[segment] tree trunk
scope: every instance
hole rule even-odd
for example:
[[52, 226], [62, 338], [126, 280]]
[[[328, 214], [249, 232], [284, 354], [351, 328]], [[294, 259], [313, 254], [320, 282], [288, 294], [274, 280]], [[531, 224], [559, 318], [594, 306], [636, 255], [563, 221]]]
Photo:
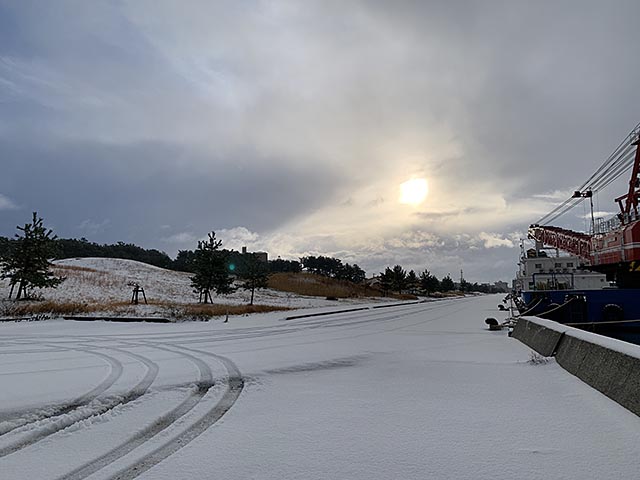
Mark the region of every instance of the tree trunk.
[[250, 305], [253, 305], [254, 299], [254, 295], [255, 287], [252, 287], [251, 292], [251, 296]]

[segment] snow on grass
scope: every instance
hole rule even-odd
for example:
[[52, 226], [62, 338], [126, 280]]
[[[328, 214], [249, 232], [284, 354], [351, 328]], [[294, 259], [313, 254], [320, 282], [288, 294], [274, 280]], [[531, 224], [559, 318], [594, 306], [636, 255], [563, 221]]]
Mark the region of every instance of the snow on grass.
[[[53, 272], [67, 279], [56, 289], [48, 289], [36, 292], [42, 295], [44, 302], [29, 302], [27, 307], [5, 303], [5, 315], [21, 316], [31, 314], [44, 314], [52, 312], [58, 315], [73, 315], [84, 314], [95, 315], [107, 313], [123, 316], [167, 316], [173, 318], [199, 318], [209, 316], [225, 315], [228, 309], [221, 307], [204, 307], [206, 311], [196, 308], [197, 297], [191, 286], [190, 273], [168, 270], [132, 260], [108, 258], [74, 258], [54, 261]], [[254, 304], [282, 308], [304, 308], [336, 305], [337, 301], [327, 300], [323, 297], [306, 296], [270, 289], [256, 291]], [[247, 305], [250, 299], [250, 292], [239, 289], [231, 295], [213, 297], [216, 305]], [[130, 304], [132, 289], [129, 283], [137, 283], [143, 287], [149, 304], [145, 305], [140, 294], [140, 305], [134, 306]], [[260, 312], [260, 306], [253, 309], [230, 311], [229, 314]], [[361, 299], [341, 299], [339, 303], [357, 304]], [[0, 288], [8, 293], [8, 281], [0, 281]], [[366, 297], [368, 302], [389, 300]], [[271, 309], [262, 307], [265, 312]]]

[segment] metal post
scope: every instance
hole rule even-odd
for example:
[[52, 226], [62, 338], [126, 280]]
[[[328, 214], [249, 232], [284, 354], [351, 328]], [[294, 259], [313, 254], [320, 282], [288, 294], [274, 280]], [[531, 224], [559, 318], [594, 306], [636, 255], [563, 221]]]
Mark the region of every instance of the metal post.
[[589, 191], [585, 192], [590, 201], [591, 221], [591, 233], [595, 235], [595, 221], [594, 216], [593, 197], [593, 193], [591, 190], [587, 190]]

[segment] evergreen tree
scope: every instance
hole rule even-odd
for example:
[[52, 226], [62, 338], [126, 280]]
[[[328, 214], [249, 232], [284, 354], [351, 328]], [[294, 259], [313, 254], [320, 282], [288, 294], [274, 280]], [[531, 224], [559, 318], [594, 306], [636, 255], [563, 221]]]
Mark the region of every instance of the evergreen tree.
[[449, 275], [448, 275], [444, 277], [440, 283], [441, 287], [442, 292], [446, 292], [454, 290], [455, 286], [454, 282], [453, 281]]
[[289, 272], [298, 273], [302, 271], [302, 266], [299, 261], [289, 260], [284, 260], [278, 257], [277, 259], [269, 261], [269, 268], [272, 273]]
[[251, 291], [251, 296], [250, 305], [253, 305], [255, 291], [263, 288], [267, 288], [268, 284], [268, 280], [270, 273], [268, 264], [260, 260], [254, 255], [249, 253], [244, 255], [242, 261], [242, 267], [240, 270], [240, 277], [243, 281], [241, 288]]
[[345, 280], [356, 284], [361, 283], [365, 280], [366, 274], [364, 270], [360, 268], [357, 264], [350, 265], [348, 262], [340, 267], [337, 273], [336, 278], [340, 280]]
[[0, 259], [1, 259], [8, 255], [11, 249], [11, 245], [15, 242], [12, 240], [6, 237], [0, 236]]
[[34, 288], [55, 288], [66, 278], [54, 276], [50, 269], [51, 264], [49, 260], [53, 255], [53, 243], [56, 238], [52, 231], [43, 226], [43, 219], [37, 217], [37, 212], [33, 212], [32, 223], [25, 224], [24, 227], [17, 227], [21, 234], [17, 233], [8, 251], [0, 260], [1, 279], [9, 279], [10, 291], [9, 299], [12, 297], [15, 286], [18, 286], [16, 300], [28, 298]]
[[364, 282], [366, 278], [366, 272], [360, 267], [356, 264], [351, 265], [347, 264], [347, 266], [350, 269], [349, 280], [354, 283], [359, 284]]
[[330, 257], [320, 256], [308, 256], [300, 258], [300, 263], [302, 263], [305, 270], [320, 275], [332, 278], [338, 278], [344, 267], [339, 259]]
[[382, 291], [385, 296], [388, 294], [392, 287], [393, 279], [393, 272], [388, 266], [383, 273], [382, 271], [379, 278], [380, 282], [380, 287]]
[[400, 294], [402, 294], [402, 291], [406, 289], [407, 285], [407, 276], [406, 271], [399, 265], [393, 266], [392, 272], [391, 283], [392, 289], [396, 290]]
[[194, 273], [193, 266], [196, 255], [194, 251], [190, 250], [179, 250], [175, 260], [173, 261], [172, 268], [178, 271]]
[[440, 289], [440, 283], [436, 276], [432, 275], [426, 268], [420, 275], [420, 289], [428, 295]]
[[406, 286], [410, 293], [415, 294], [419, 286], [419, 280], [414, 270], [410, 270], [406, 278]]
[[224, 252], [218, 250], [223, 241], [215, 239], [215, 232], [208, 233], [208, 241], [198, 241], [198, 247], [194, 255], [192, 266], [195, 274], [191, 279], [194, 292], [199, 294], [199, 303], [206, 303], [212, 302], [211, 291], [215, 291], [219, 295], [224, 295], [232, 293], [235, 290], [233, 286], [233, 280], [230, 275], [227, 263], [227, 257]]

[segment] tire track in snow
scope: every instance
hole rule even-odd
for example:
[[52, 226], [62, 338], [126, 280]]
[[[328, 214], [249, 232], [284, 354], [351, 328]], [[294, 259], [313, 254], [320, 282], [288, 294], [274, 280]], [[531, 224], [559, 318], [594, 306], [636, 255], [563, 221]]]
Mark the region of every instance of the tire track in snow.
[[116, 358], [106, 354], [88, 349], [82, 348], [57, 347], [57, 351], [64, 350], [69, 350], [82, 351], [99, 357], [108, 363], [110, 367], [109, 373], [104, 380], [90, 391], [76, 398], [68, 403], [54, 406], [29, 412], [20, 412], [19, 415], [26, 416], [24, 423], [14, 417], [8, 418], [0, 417], [0, 421], [8, 422], [15, 419], [18, 424], [7, 427], [0, 426], [0, 436], [4, 435], [18, 428], [33, 424], [44, 419], [67, 414], [80, 407], [87, 405], [113, 385], [123, 373], [123, 364]]
[[[217, 358], [226, 366], [229, 378], [226, 391], [220, 401], [197, 422], [181, 434], [144, 457], [134, 465], [125, 469], [112, 478], [116, 480], [134, 478], [171, 455], [198, 436], [222, 417], [236, 401], [245, 385], [238, 369], [230, 360], [206, 351], [191, 349], [178, 344], [191, 343], [207, 343], [222, 340], [211, 338], [195, 342], [183, 337], [176, 339], [176, 343], [167, 344], [182, 351], [178, 352], [146, 341], [145, 345], [187, 356], [206, 367], [205, 363], [193, 356], [187, 354], [182, 350], [188, 350]], [[115, 461], [149, 440], [190, 411], [196, 406], [213, 385], [212, 380], [210, 384], [199, 382], [196, 392], [167, 415], [163, 416], [150, 427], [141, 432], [128, 442], [62, 478], [67, 479], [84, 478]], [[387, 312], [373, 315], [381, 318], [371, 319], [371, 311], [364, 320], [353, 316], [325, 321], [310, 325], [270, 332], [256, 331], [248, 335], [233, 335], [225, 340], [268, 337], [277, 334], [295, 333], [300, 331], [326, 327], [346, 327], [357, 328], [358, 324], [385, 322], [403, 317], [415, 315], [423, 311], [430, 310], [440, 307], [454, 306], [450, 304], [430, 305], [426, 308], [416, 309], [394, 315], [388, 315]], [[429, 319], [422, 319], [420, 323], [436, 320], [440, 317]], [[408, 324], [390, 329], [407, 328]], [[100, 336], [98, 341], [104, 339]]]
[[[62, 476], [57, 480], [79, 480], [84, 479], [96, 472], [113, 463], [150, 440], [195, 408], [214, 385], [212, 369], [201, 359], [183, 351], [183, 349], [174, 345], [166, 346], [146, 342], [142, 345], [178, 354], [192, 361], [199, 371], [199, 377], [196, 388], [191, 395], [175, 408], [122, 444], [99, 457]], [[133, 466], [125, 470], [135, 469], [135, 465], [150, 465], [142, 470], [137, 470], [136, 476], [170, 455], [173, 451], [160, 459], [157, 452], [174, 443], [179, 438], [186, 439], [185, 435], [192, 431], [197, 431], [197, 426], [203, 421], [202, 419], [194, 425], [158, 449], [144, 457]], [[229, 385], [223, 397], [212, 410], [219, 408], [229, 402]], [[218, 418], [222, 416], [235, 401], [234, 398], [232, 403], [220, 414]], [[240, 374], [236, 367], [234, 371]], [[182, 445], [174, 450], [180, 449]]]
[[[286, 343], [269, 345], [264, 347], [253, 347], [245, 349], [238, 349], [225, 352], [227, 354], [263, 351], [296, 346], [313, 345], [330, 341], [339, 341], [375, 335], [397, 330], [423, 323], [428, 323], [446, 318], [450, 314], [465, 309], [463, 307], [450, 312], [420, 320], [410, 324], [391, 327], [372, 332], [358, 333], [350, 335], [341, 335], [337, 337], [329, 338], [323, 338], [312, 340], [303, 340], [311, 335], [306, 335], [300, 338], [302, 341], [295, 342], [287, 341]], [[359, 329], [364, 324], [369, 324], [376, 325], [395, 321], [399, 319], [414, 316], [419, 313], [423, 313], [427, 309], [419, 309], [421, 310], [393, 315], [387, 315], [382, 318], [378, 318], [370, 320], [360, 320], [342, 325], [328, 325], [327, 328], [336, 327], [343, 327], [340, 332]], [[183, 342], [181, 341], [175, 342], [181, 344], [186, 343], [191, 344], [195, 343], [204, 344], [209, 344], [221, 341], [219, 340], [203, 340], [199, 341]], [[449, 304], [445, 307], [455, 306], [464, 301], [460, 300], [458, 304]], [[319, 333], [325, 333], [321, 330], [314, 332]]]
[[161, 462], [185, 446], [207, 430], [224, 416], [235, 403], [239, 397], [244, 387], [244, 380], [238, 367], [228, 358], [205, 351], [172, 345], [175, 347], [213, 357], [222, 363], [227, 371], [228, 379], [225, 392], [222, 397], [213, 407], [209, 409], [203, 417], [186, 430], [130, 466], [113, 475], [109, 480], [132, 480]]
[[[200, 330], [188, 332], [154, 333], [126, 333], [97, 335], [72, 335], [63, 337], [55, 336], [62, 339], [58, 343], [62, 344], [80, 342], [86, 342], [91, 340], [102, 341], [110, 340], [119, 341], [154, 341], [160, 343], [167, 341], [173, 341], [177, 339], [199, 339], [203, 337], [225, 337], [225, 339], [242, 338], [247, 335], [254, 335], [258, 337], [294, 332], [299, 330], [306, 324], [310, 325], [314, 323], [325, 324], [331, 321], [337, 321], [341, 318], [326, 318], [320, 319], [313, 318], [288, 321], [288, 325], [273, 325], [232, 328], [221, 330]], [[445, 299], [434, 302], [420, 302], [421, 305], [428, 305], [428, 309], [442, 307], [453, 304], [455, 302], [467, 301], [469, 299], [458, 299]], [[352, 313], [348, 318], [354, 318], [357, 312], [363, 317], [380, 316], [384, 313], [376, 310], [381, 307], [377, 306], [370, 309]], [[416, 303], [405, 304], [381, 305], [389, 308], [393, 307], [394, 311], [414, 309]], [[349, 312], [340, 311], [327, 313], [326, 317], [338, 315], [344, 315]]]
[[126, 394], [110, 397], [101, 402], [97, 401], [97, 394], [89, 403], [79, 404], [71, 404], [65, 407], [66, 411], [40, 419], [45, 420], [50, 419], [51, 423], [41, 426], [35, 425], [37, 421], [32, 422], [35, 426], [35, 431], [21, 439], [0, 449], [0, 458], [4, 457], [30, 446], [50, 436], [79, 422], [95, 416], [103, 414], [118, 406], [127, 404], [141, 397], [146, 393], [157, 376], [159, 368], [156, 363], [145, 357], [126, 350], [113, 347], [101, 347], [103, 348], [120, 352], [135, 358], [144, 364], [147, 370], [143, 378]]
[[63, 347], [47, 349], [30, 349], [20, 350], [0, 351], [1, 356], [2, 355], [20, 354], [53, 353], [60, 352], [59, 348], [65, 348]]
[[[359, 312], [353, 315], [334, 319], [314, 320], [315, 324], [302, 326], [301, 328], [278, 332], [271, 332], [261, 335], [239, 335], [222, 338], [210, 338], [205, 335], [198, 339], [177, 339], [174, 343], [179, 345], [210, 344], [239, 340], [259, 340], [270, 336], [289, 334], [288, 338], [297, 333], [322, 333], [326, 329], [339, 328], [343, 331], [358, 329], [363, 326], [381, 324], [435, 310], [454, 307], [467, 302], [472, 299], [463, 299], [445, 304], [431, 305], [422, 308], [402, 309], [399, 313], [396, 309], [392, 315], [390, 310], [370, 312], [363, 314]], [[326, 341], [326, 340], [282, 344], [282, 346], [286, 346], [310, 344]], [[258, 347], [257, 350], [280, 348], [276, 346]], [[358, 334], [352, 337], [341, 337], [336, 339], [353, 338], [368, 334]], [[417, 323], [430, 322], [429, 318]], [[234, 353], [241, 352], [245, 350], [234, 350]], [[310, 336], [304, 334], [302, 338]], [[434, 320], [442, 317], [438, 316]]]

